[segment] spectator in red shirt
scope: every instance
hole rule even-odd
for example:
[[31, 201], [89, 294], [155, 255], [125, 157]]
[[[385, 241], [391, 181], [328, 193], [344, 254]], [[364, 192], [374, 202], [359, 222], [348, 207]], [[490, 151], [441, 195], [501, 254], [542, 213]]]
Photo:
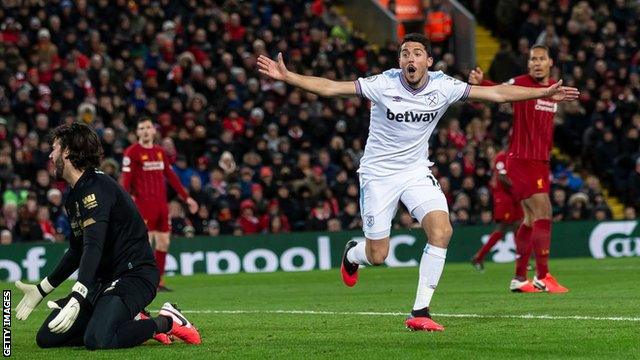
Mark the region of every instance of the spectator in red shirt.
[[227, 117], [224, 118], [222, 124], [224, 129], [230, 130], [233, 134], [234, 138], [238, 138], [244, 134], [246, 126], [246, 120], [241, 116], [239, 114], [237, 110], [230, 110]]
[[242, 233], [246, 235], [251, 234], [256, 234], [260, 232], [260, 222], [254, 213], [255, 205], [252, 200], [248, 199], [241, 202], [240, 207], [240, 217], [238, 220], [238, 224], [242, 231]]

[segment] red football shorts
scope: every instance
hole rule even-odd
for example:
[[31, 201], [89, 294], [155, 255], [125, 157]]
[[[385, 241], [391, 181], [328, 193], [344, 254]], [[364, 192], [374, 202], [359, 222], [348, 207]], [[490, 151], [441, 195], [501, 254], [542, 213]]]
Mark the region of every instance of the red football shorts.
[[493, 211], [494, 221], [509, 224], [522, 220], [524, 214], [521, 203], [510, 194], [502, 192], [493, 192]]
[[507, 174], [512, 183], [512, 193], [516, 201], [520, 201], [528, 198], [537, 193], [549, 193], [550, 186], [549, 175], [550, 173], [548, 161], [508, 158], [507, 161]]
[[142, 216], [149, 231], [164, 232], [170, 232], [170, 222], [167, 202], [140, 202], [136, 201], [136, 205]]

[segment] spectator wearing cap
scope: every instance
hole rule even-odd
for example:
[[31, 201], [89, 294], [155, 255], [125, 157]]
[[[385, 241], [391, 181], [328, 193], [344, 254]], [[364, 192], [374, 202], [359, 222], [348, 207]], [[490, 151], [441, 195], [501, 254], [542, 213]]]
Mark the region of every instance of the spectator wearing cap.
[[273, 171], [270, 166], [262, 166], [259, 171], [259, 177], [258, 184], [260, 184], [263, 191], [264, 195], [267, 199], [272, 199], [276, 196], [277, 186], [276, 187]]
[[256, 234], [260, 232], [260, 222], [258, 218], [254, 214], [255, 209], [255, 205], [251, 199], [246, 199], [241, 202], [240, 207], [240, 214], [239, 218], [237, 222], [242, 231], [244, 235]]

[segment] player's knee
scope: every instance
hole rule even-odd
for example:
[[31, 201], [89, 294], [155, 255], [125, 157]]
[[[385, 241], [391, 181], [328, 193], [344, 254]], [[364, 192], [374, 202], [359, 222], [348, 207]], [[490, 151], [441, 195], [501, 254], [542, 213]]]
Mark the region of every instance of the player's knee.
[[94, 350], [105, 349], [109, 348], [109, 342], [105, 341], [105, 339], [101, 339], [95, 336], [96, 335], [91, 335], [85, 334], [84, 338], [84, 342], [85, 346], [88, 350]]
[[103, 332], [98, 332], [89, 330], [85, 332], [84, 338], [84, 342], [85, 346], [88, 350], [93, 350], [106, 349], [113, 348], [112, 341], [113, 335], [107, 334]]
[[372, 252], [369, 259], [372, 265], [377, 266], [384, 264], [387, 254], [386, 252]]
[[433, 229], [430, 230], [429, 238], [429, 242], [436, 245], [443, 247], [447, 246], [452, 236], [453, 232], [451, 225], [443, 226]]
[[54, 336], [52, 335], [50, 331], [42, 329], [40, 329], [37, 334], [36, 337], [36, 344], [41, 348], [52, 348], [61, 345], [57, 343]]

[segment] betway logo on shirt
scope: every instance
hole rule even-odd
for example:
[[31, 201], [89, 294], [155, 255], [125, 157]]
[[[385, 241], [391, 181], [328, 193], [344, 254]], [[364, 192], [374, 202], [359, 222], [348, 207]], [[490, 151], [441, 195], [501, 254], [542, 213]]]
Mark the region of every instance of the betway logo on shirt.
[[162, 161], [145, 161], [142, 163], [142, 167], [143, 171], [149, 171], [164, 170], [164, 162]]
[[387, 108], [386, 116], [388, 120], [400, 122], [426, 122], [430, 123], [434, 120], [438, 114], [438, 111], [430, 112], [415, 113], [411, 111], [406, 111], [403, 113], [399, 113], [397, 114], [392, 112]]

